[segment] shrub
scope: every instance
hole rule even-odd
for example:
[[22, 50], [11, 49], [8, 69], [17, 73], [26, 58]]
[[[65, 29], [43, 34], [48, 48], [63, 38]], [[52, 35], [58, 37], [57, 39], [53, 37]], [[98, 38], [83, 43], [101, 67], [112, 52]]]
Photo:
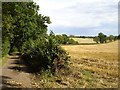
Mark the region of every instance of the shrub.
[[45, 38], [42, 38], [42, 37], [36, 40], [30, 40], [24, 43], [23, 47], [22, 48], [23, 58], [27, 65], [31, 68], [32, 72], [40, 72], [42, 69], [42, 71], [45, 70], [50, 70], [53, 74], [57, 72], [59, 72], [57, 71], [63, 68], [66, 68], [68, 65], [69, 59], [70, 59], [68, 55], [68, 53], [59, 46], [58, 45], [56, 42], [57, 41], [53, 38], [55, 37], [54, 34], [51, 33], [50, 35]]
[[9, 53], [10, 48], [10, 44], [9, 39], [8, 41], [7, 39], [3, 41], [2, 44], [2, 57], [3, 57]]
[[75, 45], [80, 44], [78, 42], [72, 39], [69, 39], [68, 43], [69, 41], [69, 44]]
[[118, 39], [120, 39], [120, 33], [118, 36]]
[[100, 43], [106, 43], [107, 37], [107, 36], [102, 33], [99, 33], [98, 35]]
[[56, 40], [58, 44], [60, 44], [69, 45], [69, 44], [73, 45], [80, 44], [78, 42], [69, 37], [65, 34], [61, 34], [63, 35], [57, 35], [54, 37]]
[[114, 40], [114, 36], [112, 35], [109, 36], [109, 41], [112, 42]]
[[93, 38], [93, 42], [94, 41], [97, 43], [99, 43], [99, 39], [100, 41], [99, 36], [98, 38], [97, 36]]

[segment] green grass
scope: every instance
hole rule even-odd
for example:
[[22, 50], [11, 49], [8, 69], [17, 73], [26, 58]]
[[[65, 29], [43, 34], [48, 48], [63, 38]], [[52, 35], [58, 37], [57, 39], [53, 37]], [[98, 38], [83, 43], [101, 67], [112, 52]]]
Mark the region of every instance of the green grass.
[[3, 56], [1, 60], [2, 64], [0, 64], [0, 67], [4, 65], [6, 63], [8, 56], [9, 55], [5, 55], [4, 58]]

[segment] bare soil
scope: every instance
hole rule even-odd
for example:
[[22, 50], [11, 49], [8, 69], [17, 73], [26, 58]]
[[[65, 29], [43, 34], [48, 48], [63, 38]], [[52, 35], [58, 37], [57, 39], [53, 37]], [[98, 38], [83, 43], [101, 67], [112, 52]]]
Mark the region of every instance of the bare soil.
[[15, 54], [17, 55], [12, 55], [8, 56], [8, 60], [7, 61], [0, 69], [1, 73], [0, 71], [0, 81], [2, 81], [1, 85], [0, 86], [2, 88], [32, 88], [31, 82], [31, 78], [32, 76], [28, 71], [26, 67], [22, 61], [21, 59], [20, 61], [20, 55], [19, 55]]

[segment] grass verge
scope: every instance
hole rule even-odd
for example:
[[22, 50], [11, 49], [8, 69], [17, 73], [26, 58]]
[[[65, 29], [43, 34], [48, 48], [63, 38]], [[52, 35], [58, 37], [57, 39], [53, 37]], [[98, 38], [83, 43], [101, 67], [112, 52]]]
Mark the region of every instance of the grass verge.
[[0, 67], [4, 65], [6, 62], [9, 55], [8, 54], [4, 56], [4, 58], [3, 56], [1, 60], [2, 64], [0, 64]]

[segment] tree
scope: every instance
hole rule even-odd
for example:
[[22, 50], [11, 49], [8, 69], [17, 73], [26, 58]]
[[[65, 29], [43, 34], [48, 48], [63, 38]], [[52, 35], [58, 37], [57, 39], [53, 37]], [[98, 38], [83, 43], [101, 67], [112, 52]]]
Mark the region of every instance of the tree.
[[107, 35], [104, 35], [104, 42], [107, 43]]
[[99, 33], [98, 35], [100, 42], [101, 43], [102, 43], [106, 42], [107, 38], [106, 40], [107, 36], [102, 33]]
[[56, 35], [55, 37], [58, 44], [63, 44], [63, 37], [60, 35]]
[[63, 42], [63, 44], [68, 44], [69, 37], [65, 34], [62, 34]]
[[114, 40], [115, 42], [118, 38], [118, 36], [114, 36]]
[[69, 37], [65, 34], [61, 34], [63, 35], [56, 35], [55, 37], [58, 44], [66, 44], [64, 45], [68, 44], [72, 44], [75, 45], [76, 44], [80, 44], [78, 42]]
[[7, 3], [3, 3], [2, 9], [3, 13], [3, 39], [7, 37], [9, 38], [10, 44], [10, 52], [12, 52], [15, 46], [16, 47], [17, 47], [20, 52], [22, 44], [30, 39], [35, 39], [39, 37], [41, 36], [39, 35], [46, 35], [47, 30], [47, 26], [46, 23], [50, 24], [51, 22], [49, 17], [48, 16], [44, 16], [40, 14], [38, 14], [39, 6], [38, 7], [35, 3], [31, 2], [23, 2], [25, 3], [19, 2], [9, 2]]
[[120, 39], [120, 33], [118, 36], [118, 39]]
[[109, 39], [110, 42], [114, 40], [114, 36], [112, 34], [111, 36], [110, 34]]
[[97, 36], [93, 38], [93, 42], [94, 41], [97, 43], [99, 43], [100, 40], [99, 37], [97, 37]]
[[[25, 64], [29, 66], [31, 70], [40, 72], [40, 70], [47, 70], [45, 69], [52, 71], [52, 69], [55, 65], [56, 67], [54, 68], [60, 68], [58, 69], [64, 68], [66, 67], [69, 60], [69, 57], [65, 50], [62, 49], [58, 44], [55, 38], [55, 34], [51, 31], [49, 35], [47, 33], [47, 24], [50, 24], [51, 22], [49, 17], [41, 14], [38, 14], [39, 6], [32, 2], [6, 2], [4, 3], [3, 4], [2, 10], [3, 12], [3, 49], [2, 47], [3, 53], [4, 55], [9, 52], [13, 52], [13, 51], [16, 47], [22, 55], [23, 61], [24, 59]], [[68, 37], [65, 35], [63, 35], [63, 37]], [[54, 64], [55, 61], [58, 64]]]

